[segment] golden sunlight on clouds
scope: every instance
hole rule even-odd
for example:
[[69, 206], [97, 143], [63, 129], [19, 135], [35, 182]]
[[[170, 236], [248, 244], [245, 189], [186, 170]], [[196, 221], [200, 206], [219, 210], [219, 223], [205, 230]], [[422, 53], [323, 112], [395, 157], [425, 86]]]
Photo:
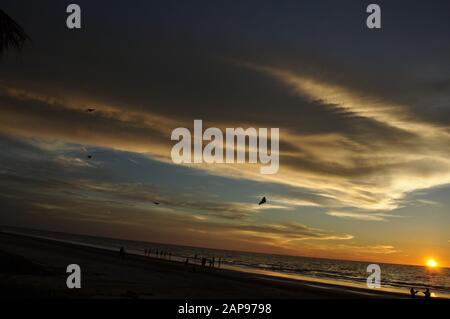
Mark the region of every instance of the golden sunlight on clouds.
[[381, 213], [371, 213], [353, 212], [333, 211], [329, 211], [326, 215], [347, 219], [351, 219], [365, 221], [384, 221], [388, 218], [393, 216], [390, 215]]
[[[272, 208], [287, 209], [304, 206], [326, 207], [332, 217], [340, 218], [378, 221], [390, 218], [385, 212], [398, 208], [407, 194], [413, 191], [450, 183], [450, 161], [445, 150], [450, 144], [450, 140], [444, 130], [409, 116], [402, 106], [389, 104], [378, 99], [363, 97], [347, 88], [300, 76], [287, 71], [265, 67], [252, 67], [269, 74], [300, 94], [325, 103], [330, 107], [339, 108], [356, 115], [365, 117], [393, 127], [413, 133], [417, 141], [411, 141], [412, 145], [380, 144], [375, 140], [360, 141], [343, 133], [300, 133], [289, 128], [280, 128], [280, 142], [289, 145], [288, 149], [280, 148], [280, 171], [274, 175], [263, 175], [259, 173], [259, 166], [247, 164], [190, 165], [189, 167], [206, 171], [212, 174], [233, 178], [276, 183], [313, 191], [323, 200], [313, 201], [296, 198], [273, 198]], [[171, 130], [179, 126], [188, 127], [192, 124], [176, 117], [149, 111], [131, 111], [127, 106], [113, 106], [88, 97], [70, 96], [63, 99], [23, 89], [1, 86], [0, 91], [3, 101], [0, 110], [0, 130], [6, 133], [22, 136], [97, 146], [144, 154], [170, 164]], [[93, 115], [85, 113], [85, 106], [94, 105], [99, 109]], [[211, 126], [226, 127], [233, 124], [210, 121]], [[343, 207], [357, 208], [358, 212], [336, 209]], [[70, 160], [61, 156], [60, 161]], [[258, 126], [253, 123], [245, 123], [251, 126]], [[83, 165], [82, 161], [73, 164]]]
[[407, 111], [403, 106], [392, 104], [381, 99], [368, 96], [364, 96], [347, 88], [334, 84], [327, 83], [322, 81], [298, 75], [285, 70], [268, 67], [252, 67], [272, 75], [285, 83], [298, 93], [311, 99], [320, 101], [332, 107], [341, 109], [359, 116], [372, 119], [384, 124], [410, 132], [417, 133], [426, 136], [439, 136], [449, 138], [449, 133], [440, 128], [418, 120], [411, 115]]

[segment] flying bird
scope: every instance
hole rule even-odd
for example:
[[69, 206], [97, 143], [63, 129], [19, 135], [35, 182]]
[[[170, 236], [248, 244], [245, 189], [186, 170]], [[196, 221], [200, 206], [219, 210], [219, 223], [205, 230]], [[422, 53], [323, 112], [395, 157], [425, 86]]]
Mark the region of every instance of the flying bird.
[[91, 152], [88, 152], [87, 148], [83, 146], [82, 148], [81, 146], [81, 150], [85, 153], [87, 158], [90, 159], [92, 159], [92, 154], [89, 153]]
[[156, 205], [159, 205], [160, 203], [156, 201], [152, 202]]
[[92, 159], [94, 154], [95, 155], [96, 155], [108, 152], [107, 150], [96, 150], [94, 149], [89, 151], [86, 147], [82, 146], [81, 149], [86, 155], [87, 159]]
[[261, 205], [266, 203], [266, 197], [263, 197], [260, 201], [258, 205]]

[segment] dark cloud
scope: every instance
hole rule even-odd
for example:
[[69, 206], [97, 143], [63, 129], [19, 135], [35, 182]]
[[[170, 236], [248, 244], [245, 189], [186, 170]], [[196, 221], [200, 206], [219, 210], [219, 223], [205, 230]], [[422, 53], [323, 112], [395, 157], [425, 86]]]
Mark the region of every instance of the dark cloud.
[[[100, 225], [107, 234], [106, 224], [125, 225], [144, 231], [150, 224], [155, 238], [169, 239], [171, 234], [204, 240], [206, 236], [237, 235], [239, 239], [281, 246], [304, 240], [349, 240], [352, 236], [295, 223], [263, 221], [265, 207], [258, 210], [251, 199], [272, 190], [272, 211], [301, 209], [305, 206], [318, 207], [326, 218], [382, 219], [403, 205], [408, 193], [450, 183], [449, 90], [448, 1], [435, 1], [432, 5], [422, 1], [379, 1], [383, 9], [383, 30], [373, 32], [364, 27], [365, 4], [352, 1], [286, 1], [276, 4], [272, 1], [216, 2], [145, 1], [105, 3], [81, 0], [83, 19], [81, 30], [68, 30], [65, 26], [65, 3], [47, 0], [38, 2], [6, 1], [1, 6], [28, 31], [32, 41], [19, 57], [7, 56], [1, 60], [0, 91], [0, 125], [2, 153], [0, 157], [0, 189], [1, 221], [7, 223], [62, 226], [57, 220], [70, 220], [73, 225]], [[151, 174], [142, 169], [130, 169], [140, 164], [125, 157], [139, 154], [170, 165], [170, 132], [178, 126], [191, 127], [194, 119], [203, 119], [205, 126], [232, 127], [280, 127], [280, 172], [274, 176], [263, 176], [246, 166], [209, 166], [186, 169], [174, 177], [168, 171], [177, 171], [178, 167], [162, 168], [153, 163]], [[227, 190], [215, 195], [209, 188], [221, 178], [227, 178]], [[95, 150], [110, 152], [87, 161], [86, 150]], [[113, 166], [112, 152], [118, 152], [120, 165]], [[396, 251], [389, 245], [381, 245], [379, 251]], [[246, 192], [240, 192], [239, 183], [248, 183]], [[348, 244], [349, 249], [363, 250], [364, 246]], [[200, 186], [194, 176], [205, 175]], [[95, 113], [84, 112], [87, 107], [96, 108]], [[151, 203], [155, 200], [162, 203], [156, 207]], [[170, 179], [173, 188], [163, 183]], [[135, 176], [145, 175], [146, 181]]]

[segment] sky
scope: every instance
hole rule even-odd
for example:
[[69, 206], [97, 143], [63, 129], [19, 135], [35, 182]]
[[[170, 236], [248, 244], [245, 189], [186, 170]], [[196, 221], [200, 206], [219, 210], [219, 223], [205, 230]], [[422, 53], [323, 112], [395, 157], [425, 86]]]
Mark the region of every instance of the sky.
[[[450, 59], [450, 22], [448, 15], [450, 5], [444, 1], [376, 1], [382, 8], [382, 28], [374, 31], [365, 26], [367, 1], [136, 1], [130, 2], [78, 1], [82, 12], [82, 29], [71, 30], [66, 27], [66, 6], [74, 1], [2, 1], [1, 7], [25, 29], [31, 40], [21, 53], [10, 52], [0, 59], [0, 224], [103, 236], [235, 250], [422, 265], [427, 258], [434, 258], [443, 266], [450, 266]], [[280, 168], [276, 175], [260, 174], [260, 164], [174, 164], [170, 158], [172, 130], [178, 127], [193, 128], [193, 120], [202, 119], [204, 127], [280, 128]], [[267, 196], [267, 205], [257, 205], [262, 196]]]

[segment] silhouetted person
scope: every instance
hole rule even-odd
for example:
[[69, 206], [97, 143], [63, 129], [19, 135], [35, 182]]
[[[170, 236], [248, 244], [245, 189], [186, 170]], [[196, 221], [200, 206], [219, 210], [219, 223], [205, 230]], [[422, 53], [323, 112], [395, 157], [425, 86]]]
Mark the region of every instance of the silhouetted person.
[[416, 294], [420, 291], [414, 289], [412, 286], [410, 289], [410, 294], [412, 298], [415, 298]]
[[426, 288], [426, 289], [423, 293], [425, 298], [431, 298], [431, 293], [429, 289], [430, 288]]
[[206, 258], [202, 258], [201, 264], [203, 268], [204, 266], [205, 268], [206, 262]]
[[260, 201], [258, 205], [261, 205], [266, 203], [266, 197], [263, 197]]
[[219, 257], [218, 264], [218, 268], [222, 267], [221, 266], [221, 257]]
[[119, 252], [122, 259], [123, 258], [125, 257], [125, 248], [123, 247], [121, 247]]
[[212, 267], [216, 266], [215, 265], [215, 257], [213, 257], [212, 260]]

